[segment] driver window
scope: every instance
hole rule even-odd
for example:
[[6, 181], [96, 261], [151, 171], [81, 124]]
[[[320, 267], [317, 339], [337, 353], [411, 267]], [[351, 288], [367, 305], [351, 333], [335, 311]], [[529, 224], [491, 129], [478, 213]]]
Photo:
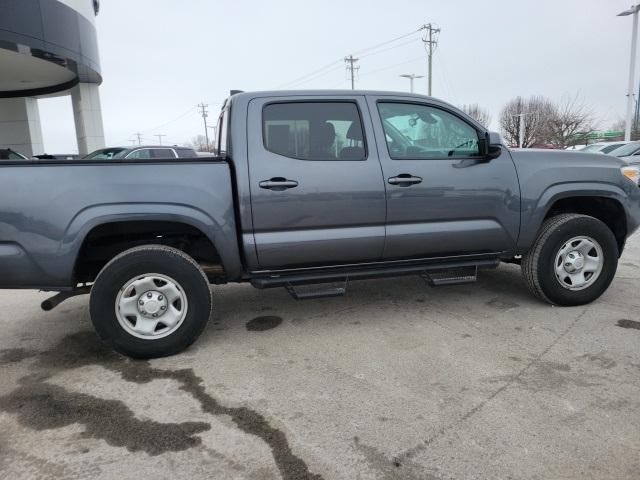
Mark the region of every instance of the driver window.
[[473, 127], [457, 117], [441, 109], [418, 104], [402, 103], [380, 102], [378, 108], [385, 133], [385, 137], [390, 157], [394, 159], [420, 159], [479, 156], [478, 133]]

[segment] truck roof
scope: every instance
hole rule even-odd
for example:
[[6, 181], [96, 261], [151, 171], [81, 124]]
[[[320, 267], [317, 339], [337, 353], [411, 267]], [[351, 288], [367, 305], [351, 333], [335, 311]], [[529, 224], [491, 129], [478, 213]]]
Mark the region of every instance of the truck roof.
[[441, 101], [433, 97], [414, 93], [394, 91], [364, 90], [336, 89], [311, 89], [307, 90], [274, 90], [256, 91], [237, 93], [229, 98], [234, 98], [251, 97], [249, 98], [262, 97], [293, 96], [334, 95], [338, 96], [369, 95], [378, 96], [389, 95], [396, 96], [411, 97]]
[[[233, 103], [248, 104], [253, 98], [278, 97], [294, 97], [298, 96], [302, 97], [317, 96], [347, 96], [351, 97], [356, 96], [391, 96], [409, 98], [423, 101], [427, 100], [432, 103], [459, 111], [461, 110], [446, 101], [437, 98], [421, 94], [399, 91], [368, 90], [332, 89], [311, 89], [309, 90], [275, 90], [255, 91], [235, 93], [226, 99], [221, 108], [222, 111], [228, 105]], [[471, 122], [479, 128], [485, 128], [472, 118], [462, 112], [469, 122]]]

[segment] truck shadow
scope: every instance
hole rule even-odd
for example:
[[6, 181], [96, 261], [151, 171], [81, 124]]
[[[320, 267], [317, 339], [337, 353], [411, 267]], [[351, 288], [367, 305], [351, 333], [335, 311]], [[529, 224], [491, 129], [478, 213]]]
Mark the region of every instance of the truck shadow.
[[370, 312], [379, 311], [389, 306], [400, 307], [405, 314], [419, 316], [430, 308], [445, 310], [449, 309], [471, 314], [480, 307], [501, 312], [514, 310], [521, 306], [544, 308], [549, 307], [534, 298], [529, 292], [521, 276], [519, 267], [512, 265], [504, 265], [495, 270], [481, 271], [475, 284], [430, 288], [419, 276], [412, 276], [373, 280], [354, 281], [349, 284], [346, 296], [307, 300], [295, 300], [282, 288], [258, 290], [248, 285], [230, 285], [214, 288], [214, 308], [209, 326], [203, 335], [204, 342], [215, 341], [215, 337], [228, 330], [265, 332], [279, 327], [285, 321], [299, 322], [315, 318], [339, 323], [356, 316], [367, 318]]

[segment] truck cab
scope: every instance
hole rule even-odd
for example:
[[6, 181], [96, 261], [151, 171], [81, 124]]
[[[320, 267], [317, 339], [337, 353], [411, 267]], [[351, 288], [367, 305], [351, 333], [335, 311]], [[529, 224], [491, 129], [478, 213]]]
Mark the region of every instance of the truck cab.
[[238, 177], [240, 197], [251, 201], [250, 215], [241, 216], [245, 254], [250, 268], [261, 270], [465, 255], [501, 255], [515, 250], [520, 220], [520, 191], [514, 164], [508, 153], [487, 161], [487, 131], [472, 119], [444, 102], [401, 94], [371, 93], [365, 95], [349, 91], [321, 94], [240, 94], [232, 97], [221, 114], [219, 132], [224, 136], [226, 120], [234, 121], [233, 109], [247, 112], [246, 151], [234, 147], [245, 143], [243, 130], [231, 128], [231, 138], [219, 140], [238, 169], [248, 164], [246, 183]]

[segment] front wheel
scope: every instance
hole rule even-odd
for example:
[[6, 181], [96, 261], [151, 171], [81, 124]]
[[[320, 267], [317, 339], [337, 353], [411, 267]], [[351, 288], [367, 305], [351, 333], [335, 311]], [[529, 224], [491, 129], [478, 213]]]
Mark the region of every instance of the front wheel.
[[211, 294], [206, 276], [194, 260], [179, 250], [161, 245], [149, 245], [130, 249], [117, 256], [104, 267], [97, 277], [91, 291], [90, 304], [91, 319], [99, 337], [117, 351], [133, 358], [149, 358], [167, 356], [180, 352], [196, 340], [206, 326], [211, 310]]
[[522, 272], [529, 289], [539, 298], [552, 304], [570, 306], [587, 304], [599, 298], [606, 290], [615, 276], [619, 253], [616, 239], [612, 232], [602, 221], [586, 215], [572, 214], [562, 214], [550, 218], [543, 223], [539, 234], [532, 248], [522, 259]]

